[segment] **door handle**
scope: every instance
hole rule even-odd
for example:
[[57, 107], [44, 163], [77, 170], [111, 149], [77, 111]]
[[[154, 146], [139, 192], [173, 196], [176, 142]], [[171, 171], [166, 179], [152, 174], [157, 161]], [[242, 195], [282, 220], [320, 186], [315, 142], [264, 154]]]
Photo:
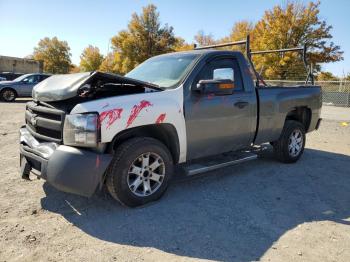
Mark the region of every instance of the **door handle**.
[[248, 102], [244, 101], [239, 101], [235, 103], [234, 102], [234, 106], [240, 108], [241, 109], [247, 106], [248, 104]]

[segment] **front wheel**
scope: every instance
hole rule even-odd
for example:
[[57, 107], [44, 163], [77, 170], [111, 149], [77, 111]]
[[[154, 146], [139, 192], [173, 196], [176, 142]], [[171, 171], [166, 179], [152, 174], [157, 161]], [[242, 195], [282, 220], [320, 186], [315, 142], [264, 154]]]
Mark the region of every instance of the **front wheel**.
[[139, 206], [158, 199], [162, 196], [166, 189], [173, 172], [173, 163], [171, 155], [166, 146], [159, 141], [152, 138], [144, 137], [142, 138], [134, 138], [125, 142], [116, 149], [115, 156], [107, 173], [106, 183], [108, 190], [113, 197], [124, 205], [132, 207]]
[[303, 153], [305, 145], [305, 130], [304, 126], [300, 122], [292, 120], [286, 120], [280, 139], [272, 143], [273, 145], [274, 151], [276, 158], [282, 162], [287, 163], [294, 163], [300, 158]]

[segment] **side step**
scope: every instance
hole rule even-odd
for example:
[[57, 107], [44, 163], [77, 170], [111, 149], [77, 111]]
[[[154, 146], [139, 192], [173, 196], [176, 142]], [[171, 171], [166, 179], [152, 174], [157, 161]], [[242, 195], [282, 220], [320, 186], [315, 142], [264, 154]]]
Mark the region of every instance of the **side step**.
[[208, 158], [200, 160], [196, 160], [196, 161], [189, 164], [186, 164], [183, 168], [187, 176], [191, 176], [206, 172], [212, 171], [221, 168], [233, 165], [252, 160], [254, 160], [258, 157], [257, 154], [256, 154], [249, 152], [241, 152], [239, 153], [222, 155], [212, 158], [208, 159]]

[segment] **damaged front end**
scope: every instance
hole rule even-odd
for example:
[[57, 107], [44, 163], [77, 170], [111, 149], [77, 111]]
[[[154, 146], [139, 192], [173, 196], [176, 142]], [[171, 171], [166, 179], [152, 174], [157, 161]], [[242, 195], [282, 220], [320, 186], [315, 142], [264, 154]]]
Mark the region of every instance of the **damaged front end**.
[[99, 71], [61, 75], [54, 75], [43, 81], [34, 87], [32, 95], [34, 100], [45, 102], [60, 101], [74, 98], [75, 97], [79, 97], [88, 100], [103, 98], [113, 96], [126, 95], [159, 91], [163, 90], [156, 85], [114, 74], [98, 72]]
[[[84, 143], [85, 139], [91, 139], [93, 130], [83, 121], [87, 114], [83, 114], [75, 119], [68, 116], [73, 108], [78, 104], [85, 102], [107, 97], [162, 91], [155, 85], [117, 75], [98, 72], [91, 73], [83, 73], [52, 76], [38, 84], [33, 90], [33, 101], [27, 103], [25, 117], [26, 124], [20, 130], [20, 161], [22, 177], [28, 179], [30, 170], [40, 178], [44, 179], [59, 190], [90, 197], [103, 180], [103, 176], [112, 158], [110, 154], [105, 152], [106, 145], [100, 142], [98, 133], [96, 133], [96, 143]], [[71, 131], [70, 136], [77, 140], [72, 142], [67, 137], [67, 129]], [[69, 128], [65, 128], [66, 122], [70, 124]], [[73, 144], [77, 141], [83, 144]]]

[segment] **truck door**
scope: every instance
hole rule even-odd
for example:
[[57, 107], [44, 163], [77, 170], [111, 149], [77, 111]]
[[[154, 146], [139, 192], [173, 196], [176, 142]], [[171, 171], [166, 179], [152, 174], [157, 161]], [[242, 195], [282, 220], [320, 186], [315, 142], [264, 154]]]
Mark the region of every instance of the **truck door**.
[[[208, 61], [195, 77], [190, 87], [191, 91], [185, 96], [185, 112], [187, 139], [187, 158], [191, 159], [208, 156], [245, 148], [251, 144], [255, 132], [256, 122], [256, 95], [254, 91], [246, 91], [243, 85], [242, 76], [238, 62], [235, 57], [218, 57]], [[230, 79], [234, 82], [232, 94], [223, 95], [207, 94], [198, 92], [197, 85], [200, 80], [210, 80], [212, 79]]]

